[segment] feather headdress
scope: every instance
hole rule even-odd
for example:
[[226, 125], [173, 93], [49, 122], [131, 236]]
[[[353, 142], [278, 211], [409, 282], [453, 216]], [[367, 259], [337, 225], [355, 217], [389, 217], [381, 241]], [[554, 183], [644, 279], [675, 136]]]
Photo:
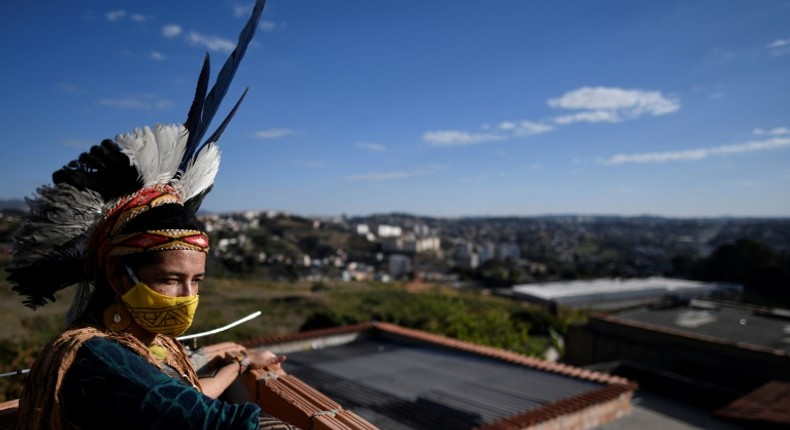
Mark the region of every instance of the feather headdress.
[[79, 284], [81, 290], [94, 281], [98, 249], [106, 238], [138, 214], [159, 204], [176, 202], [195, 214], [212, 185], [219, 166], [220, 156], [216, 143], [246, 94], [246, 90], [214, 132], [204, 139], [254, 34], [264, 8], [265, 0], [257, 0], [249, 19], [239, 35], [238, 44], [219, 72], [213, 86], [209, 89], [210, 60], [207, 53], [199, 75], [194, 98], [184, 124], [160, 125], [138, 129], [131, 133], [118, 135], [114, 140], [105, 140], [52, 174], [52, 184], [40, 187], [32, 198], [27, 199], [30, 210], [15, 238], [8, 278], [13, 290], [24, 296], [25, 305], [34, 308], [55, 300], [54, 293], [70, 285]]

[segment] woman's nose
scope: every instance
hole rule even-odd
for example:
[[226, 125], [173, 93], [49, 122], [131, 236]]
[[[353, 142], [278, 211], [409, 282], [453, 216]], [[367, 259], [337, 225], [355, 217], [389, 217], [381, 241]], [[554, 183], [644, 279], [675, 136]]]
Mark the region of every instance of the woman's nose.
[[193, 282], [188, 282], [187, 281], [185, 290], [186, 296], [193, 296], [197, 294], [198, 284]]

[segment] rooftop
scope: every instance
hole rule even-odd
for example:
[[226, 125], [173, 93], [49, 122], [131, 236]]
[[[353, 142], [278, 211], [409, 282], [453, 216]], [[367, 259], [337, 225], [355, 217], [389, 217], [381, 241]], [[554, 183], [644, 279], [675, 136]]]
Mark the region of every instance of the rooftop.
[[735, 401], [718, 411], [716, 415], [736, 420], [742, 423], [750, 423], [754, 426], [759, 425], [765, 428], [776, 428], [790, 426], [790, 383], [781, 381], [771, 381], [743, 397]]
[[620, 278], [570, 281], [516, 285], [512, 287], [512, 296], [543, 302], [554, 302], [558, 304], [572, 306], [588, 306], [598, 308], [606, 308], [608, 303], [614, 304], [619, 303], [639, 304], [655, 300], [665, 296], [681, 296], [686, 297], [702, 295], [709, 295], [714, 292], [739, 290], [740, 286], [732, 284], [699, 282], [689, 280], [658, 277], [621, 279]]
[[[562, 416], [572, 416], [595, 406], [612, 409], [605, 422], [630, 413], [630, 398], [635, 386], [624, 379], [568, 366], [555, 364], [493, 348], [484, 347], [383, 323], [376, 323], [253, 342], [274, 351], [287, 353], [288, 359], [283, 366], [287, 373], [299, 378], [378, 427], [395, 430], [423, 429], [448, 430], [479, 428], [497, 429], [524, 428]], [[587, 428], [581, 425], [562, 428]]]
[[696, 336], [703, 336], [715, 340], [732, 343], [741, 346], [751, 345], [775, 351], [790, 353], [790, 315], [787, 311], [766, 309], [711, 301], [693, 300], [686, 306], [648, 307], [625, 311], [609, 317], [633, 323], [644, 324], [664, 329], [673, 330]]

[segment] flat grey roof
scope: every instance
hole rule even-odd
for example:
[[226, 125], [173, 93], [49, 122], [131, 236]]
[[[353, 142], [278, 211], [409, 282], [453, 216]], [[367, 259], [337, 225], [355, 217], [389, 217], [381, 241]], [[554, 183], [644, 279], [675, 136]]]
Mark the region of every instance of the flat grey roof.
[[626, 311], [615, 314], [617, 318], [639, 322], [700, 335], [710, 336], [727, 341], [738, 342], [790, 352], [790, 318], [779, 311], [774, 315], [758, 313], [754, 308], [703, 301], [691, 301], [690, 306], [682, 306], [652, 309], [642, 308]]
[[379, 336], [359, 338], [353, 342], [321, 349], [288, 353], [288, 360], [282, 365], [287, 373], [294, 375], [382, 429], [395, 430], [421, 429], [450, 430], [470, 429], [483, 424], [536, 409], [547, 403], [599, 389], [606, 384], [588, 381], [435, 346], [403, 342]]

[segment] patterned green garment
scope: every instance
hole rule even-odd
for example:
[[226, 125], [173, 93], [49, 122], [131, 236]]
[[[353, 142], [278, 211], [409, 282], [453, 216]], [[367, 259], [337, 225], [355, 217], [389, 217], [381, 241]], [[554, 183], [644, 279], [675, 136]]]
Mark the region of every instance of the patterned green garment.
[[95, 337], [85, 342], [79, 349], [74, 362], [66, 373], [60, 393], [61, 411], [65, 427], [84, 429], [219, 429], [259, 429], [260, 408], [253, 403], [230, 404], [207, 397], [185, 381], [170, 377], [135, 353], [111, 339]]

